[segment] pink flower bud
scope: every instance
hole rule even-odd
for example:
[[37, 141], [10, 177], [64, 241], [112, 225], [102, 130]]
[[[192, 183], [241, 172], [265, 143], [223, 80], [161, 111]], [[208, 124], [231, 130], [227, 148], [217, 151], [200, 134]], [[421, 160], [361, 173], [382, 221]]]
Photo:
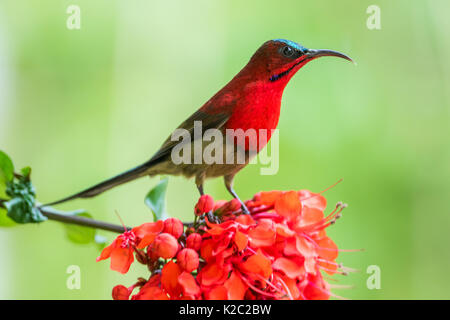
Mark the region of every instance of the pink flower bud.
[[187, 272], [191, 272], [198, 268], [199, 264], [199, 258], [197, 252], [192, 249], [188, 248], [185, 248], [180, 251], [177, 256], [177, 264]]
[[198, 216], [200, 216], [212, 210], [214, 206], [214, 201], [212, 197], [208, 195], [202, 195], [199, 199], [195, 207], [195, 214]]
[[125, 286], [121, 285], [117, 285], [113, 288], [112, 292], [112, 296], [114, 300], [129, 300], [130, 291]]
[[216, 202], [214, 206], [213, 211], [215, 211], [227, 203], [229, 201], [223, 200], [220, 200], [216, 201]]
[[182, 235], [184, 227], [182, 222], [179, 219], [175, 218], [169, 218], [164, 221], [164, 227], [163, 231], [164, 233], [168, 233], [175, 237], [177, 239]]
[[215, 210], [215, 214], [219, 216], [230, 214], [240, 209], [241, 208], [241, 204], [239, 200], [237, 199], [232, 199], [232, 200], [227, 202], [219, 208]]
[[176, 239], [170, 234], [166, 233], [160, 233], [155, 239], [151, 246], [151, 251], [159, 257], [166, 259], [170, 259], [174, 257], [177, 253], [179, 246], [178, 248], [178, 243]]
[[202, 241], [202, 237], [200, 234], [196, 233], [193, 233], [189, 235], [186, 240], [186, 247], [189, 248], [194, 249], [192, 250], [198, 251], [200, 250]]

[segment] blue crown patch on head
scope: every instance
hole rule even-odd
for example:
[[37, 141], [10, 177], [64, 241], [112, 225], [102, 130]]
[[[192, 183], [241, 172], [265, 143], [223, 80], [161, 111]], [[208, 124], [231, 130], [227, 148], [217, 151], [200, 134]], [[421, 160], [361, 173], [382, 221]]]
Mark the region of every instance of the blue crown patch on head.
[[275, 39], [272, 41], [282, 42], [296, 49], [301, 51], [305, 51], [306, 49], [306, 48], [295, 42], [289, 40], [283, 39]]

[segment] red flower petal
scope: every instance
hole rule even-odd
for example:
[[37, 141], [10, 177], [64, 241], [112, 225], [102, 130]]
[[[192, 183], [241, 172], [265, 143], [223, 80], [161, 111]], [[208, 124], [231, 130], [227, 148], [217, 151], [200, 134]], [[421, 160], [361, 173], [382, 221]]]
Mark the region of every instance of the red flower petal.
[[212, 259], [213, 257], [213, 253], [214, 247], [215, 245], [213, 240], [210, 239], [202, 241], [201, 250], [201, 257], [206, 261], [208, 261]]
[[291, 237], [287, 239], [286, 240], [285, 245], [283, 251], [284, 255], [289, 256], [296, 256], [301, 255], [297, 248], [297, 242], [296, 237]]
[[133, 228], [132, 230], [140, 240], [137, 246], [138, 249], [142, 249], [144, 248], [153, 242], [156, 236], [163, 231], [164, 226], [164, 222], [161, 220], [156, 221], [158, 222], [150, 223], [145, 223], [140, 226]]
[[243, 300], [245, 295], [245, 293], [248, 288], [244, 283], [239, 276], [237, 276], [235, 272], [232, 272], [230, 278], [224, 283], [224, 287], [227, 289], [228, 295], [228, 299], [231, 300]]
[[329, 292], [329, 288], [328, 284], [324, 281], [320, 272], [318, 272], [316, 276], [312, 275], [309, 275], [306, 283], [307, 283], [303, 290], [304, 297], [309, 300], [324, 300], [328, 299], [330, 295]]
[[228, 294], [227, 289], [223, 286], [217, 286], [206, 292], [206, 298], [209, 300], [227, 300], [228, 298]]
[[304, 206], [302, 210], [302, 214], [299, 222], [298, 227], [302, 227], [310, 225], [318, 222], [325, 218], [324, 217], [323, 211], [316, 208], [311, 208], [307, 206]]
[[295, 261], [284, 257], [281, 257], [274, 261], [273, 266], [272, 264], [273, 269], [282, 271], [287, 276], [292, 279], [299, 277], [305, 273], [303, 266], [299, 264]]
[[336, 273], [338, 268], [338, 265], [335, 263], [328, 262], [324, 261], [318, 261], [318, 265], [322, 267], [323, 267], [323, 269], [327, 274], [332, 275]]
[[253, 246], [257, 247], [272, 246], [275, 241], [276, 232], [275, 229], [275, 225], [272, 220], [266, 219], [261, 219], [255, 229], [250, 230], [248, 234], [250, 238], [249, 240]]
[[183, 290], [183, 294], [186, 295], [191, 296], [195, 296], [199, 295], [201, 291], [195, 279], [191, 274], [187, 272], [183, 272], [178, 278], [178, 282], [182, 288]]
[[283, 193], [284, 192], [280, 191], [275, 190], [277, 191], [261, 192], [259, 195], [259, 200], [261, 204], [269, 206], [273, 205], [275, 202]]
[[316, 266], [316, 259], [313, 257], [305, 257], [304, 264], [304, 266], [306, 273], [314, 275], [317, 273]]
[[292, 230], [286, 225], [279, 223], [277, 224], [276, 225], [276, 230], [277, 234], [283, 237], [292, 237], [296, 233]]
[[163, 268], [161, 272], [161, 283], [163, 288], [168, 292], [171, 297], [172, 298], [177, 297], [179, 294], [181, 289], [178, 285], [178, 278], [181, 273], [181, 270], [177, 264], [172, 261], [169, 261]]
[[159, 221], [146, 223], [132, 229], [132, 232], [136, 234], [137, 237], [142, 238], [148, 233], [161, 233], [164, 227], [164, 221], [160, 220], [157, 220]]
[[320, 257], [326, 260], [334, 261], [338, 256], [338, 248], [336, 244], [328, 237], [327, 237], [317, 241], [317, 245], [319, 246], [318, 253]]
[[270, 276], [272, 272], [271, 261], [259, 250], [257, 253], [251, 256], [243, 263], [242, 263], [241, 267], [244, 272], [249, 274], [253, 273], [258, 274], [265, 278], [266, 279]]
[[300, 215], [302, 207], [299, 197], [298, 193], [295, 191], [290, 191], [281, 195], [275, 202], [275, 211], [280, 215], [288, 219], [293, 220]]
[[221, 237], [219, 241], [215, 241], [215, 247], [213, 251], [213, 256], [215, 256], [219, 253], [223, 251], [228, 248], [232, 239], [231, 238], [231, 234], [228, 235], [223, 237]]
[[134, 295], [131, 300], [169, 300], [168, 296], [167, 295], [161, 288], [153, 286], [148, 286], [150, 287], [143, 287], [138, 294]]
[[200, 272], [198, 276], [200, 282], [202, 286], [211, 286], [221, 284], [225, 281], [228, 275], [228, 272], [221, 266], [216, 263], [212, 264], [210, 264], [205, 266]]
[[[288, 290], [293, 299], [299, 299], [300, 295], [300, 291], [297, 285], [297, 280], [289, 278], [289, 277], [281, 275], [279, 275], [279, 277], [287, 287]], [[282, 286], [283, 288], [285, 287], [283, 286]]]
[[131, 248], [123, 248], [119, 247], [113, 249], [110, 256], [111, 260], [110, 264], [110, 268], [123, 274], [127, 273], [130, 267], [130, 266], [134, 260], [133, 249]]
[[251, 225], [255, 223], [254, 219], [249, 215], [240, 215], [235, 219], [237, 223], [248, 226], [249, 225]]
[[313, 244], [304, 237], [300, 235], [298, 235], [294, 238], [296, 238], [296, 247], [300, 254], [304, 256], [305, 257], [311, 257], [316, 256], [316, 250]]
[[234, 236], [234, 243], [236, 244], [238, 251], [242, 251], [243, 250], [247, 247], [248, 241], [248, 236], [243, 233], [237, 230]]
[[302, 202], [303, 205], [323, 211], [326, 207], [327, 203], [326, 199], [321, 194], [313, 193], [307, 190], [300, 190], [298, 193]]
[[96, 260], [97, 262], [103, 260], [104, 260], [110, 257], [113, 250], [117, 245], [117, 239], [115, 239], [111, 244], [103, 249], [99, 257], [96, 258]]

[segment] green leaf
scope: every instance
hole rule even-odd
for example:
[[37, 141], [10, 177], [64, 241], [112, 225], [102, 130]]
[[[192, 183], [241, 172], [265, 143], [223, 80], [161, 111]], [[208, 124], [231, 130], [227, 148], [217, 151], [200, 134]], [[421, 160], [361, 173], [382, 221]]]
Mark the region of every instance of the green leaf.
[[[95, 241], [96, 233], [96, 229], [94, 228], [76, 225], [74, 224], [65, 224], [66, 234], [69, 240], [75, 243], [82, 244], [86, 244], [91, 243]], [[74, 211], [66, 214], [73, 215], [92, 219], [92, 216], [84, 210]]]
[[4, 203], [7, 210], [7, 215], [14, 221], [21, 224], [28, 223], [34, 223], [46, 221], [47, 219], [40, 211], [38, 208], [34, 207], [34, 197], [32, 201], [29, 197], [18, 197], [10, 200]]
[[11, 160], [8, 156], [7, 154], [0, 150], [0, 184], [6, 184], [6, 182], [9, 182], [13, 180], [14, 174], [14, 168], [13, 164]]
[[41, 213], [39, 209], [35, 207], [35, 190], [28, 178], [21, 177], [7, 183], [6, 194], [12, 199], [3, 203], [7, 211], [7, 215], [13, 220], [18, 223], [35, 223], [47, 220], [47, 218]]
[[27, 179], [29, 179], [31, 174], [31, 168], [28, 166], [21, 169], [21, 171], [22, 175]]
[[[7, 216], [15, 222], [18, 223], [35, 223], [45, 221], [47, 219], [35, 205], [35, 190], [30, 180], [31, 168], [26, 167], [21, 170], [22, 175], [14, 175], [14, 167], [12, 161], [4, 152], [0, 151], [0, 196], [3, 197], [5, 195], [11, 199], [3, 199], [2, 203], [7, 212]], [[2, 221], [0, 225], [12, 225], [2, 214], [1, 216]]]
[[7, 216], [7, 212], [5, 209], [1, 208], [0, 209], [0, 226], [3, 227], [8, 227], [15, 226], [16, 224], [12, 219]]
[[0, 150], [0, 197], [4, 197], [6, 195], [5, 192], [7, 182], [9, 182], [13, 180], [14, 176], [14, 167], [12, 162], [8, 155]]
[[145, 200], [145, 204], [152, 210], [154, 221], [161, 220], [167, 218], [168, 216], [165, 210], [165, 198], [168, 182], [168, 178], [164, 178], [146, 195]]
[[0, 198], [3, 199], [6, 197], [7, 197], [6, 192], [6, 185], [0, 182]]

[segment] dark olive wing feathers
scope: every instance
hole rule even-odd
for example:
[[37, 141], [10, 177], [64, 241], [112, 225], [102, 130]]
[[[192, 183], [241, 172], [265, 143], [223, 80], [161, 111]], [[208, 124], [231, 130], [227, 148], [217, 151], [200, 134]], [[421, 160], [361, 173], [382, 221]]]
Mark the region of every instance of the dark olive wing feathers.
[[[183, 123], [179, 125], [177, 129], [183, 129], [188, 130], [192, 139], [194, 138], [194, 121], [201, 121], [202, 133], [202, 137], [204, 131], [212, 128], [221, 129], [225, 123], [226, 123], [230, 116], [229, 114], [209, 114], [202, 111], [198, 110], [187, 119]], [[170, 154], [173, 148], [181, 142], [177, 141], [172, 141], [171, 134], [165, 141], [158, 151], [154, 155], [147, 163], [148, 166], [154, 165], [162, 160], [167, 158]]]

